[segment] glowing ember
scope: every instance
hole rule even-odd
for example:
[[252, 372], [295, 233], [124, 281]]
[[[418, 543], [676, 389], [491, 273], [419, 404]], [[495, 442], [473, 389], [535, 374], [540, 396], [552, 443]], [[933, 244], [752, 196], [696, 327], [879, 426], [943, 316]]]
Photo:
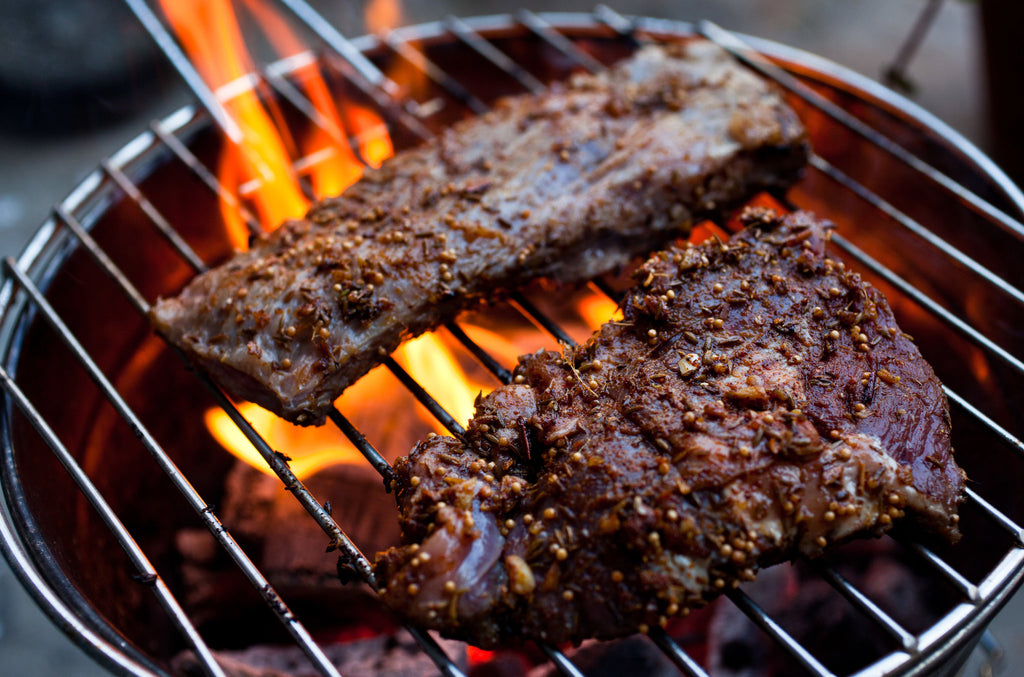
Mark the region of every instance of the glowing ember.
[[470, 664], [472, 666], [484, 664], [490, 662], [495, 656], [497, 652], [482, 649], [472, 646], [467, 646], [467, 657]]

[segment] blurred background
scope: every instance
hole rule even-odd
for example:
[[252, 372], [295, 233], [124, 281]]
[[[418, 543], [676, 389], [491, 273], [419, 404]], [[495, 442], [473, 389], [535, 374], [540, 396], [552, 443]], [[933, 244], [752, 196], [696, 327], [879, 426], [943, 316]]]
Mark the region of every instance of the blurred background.
[[[17, 255], [50, 211], [99, 162], [144, 130], [150, 119], [162, 117], [192, 99], [122, 0], [0, 0], [0, 255]], [[730, 30], [785, 43], [825, 57], [897, 89], [988, 152], [1019, 182], [1023, 182], [1017, 115], [1021, 112], [1021, 50], [1011, 43], [1013, 28], [1023, 25], [1021, 3], [1010, 0], [967, 2], [957, 0], [635, 0], [607, 3], [619, 13], [694, 21], [707, 18]], [[106, 674], [44, 616], [0, 559], [0, 674], [48, 676]], [[452, 13], [464, 17], [508, 12], [523, 7], [536, 11], [592, 11], [594, 4], [582, 0], [551, 2], [524, 0], [406, 0], [400, 21], [404, 24], [432, 21]], [[1018, 595], [993, 623], [992, 635], [1005, 655], [994, 664], [979, 651], [965, 670], [969, 674], [1016, 674], [1024, 662], [1024, 596]], [[345, 0], [311, 0], [311, 4], [348, 36], [364, 34], [363, 3]]]

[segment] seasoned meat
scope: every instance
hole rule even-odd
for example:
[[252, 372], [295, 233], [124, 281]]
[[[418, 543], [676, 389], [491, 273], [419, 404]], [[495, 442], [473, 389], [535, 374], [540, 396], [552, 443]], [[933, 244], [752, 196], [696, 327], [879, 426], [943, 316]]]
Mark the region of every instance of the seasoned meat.
[[195, 278], [178, 297], [158, 301], [150, 316], [157, 329], [215, 377], [233, 395], [256, 402], [297, 423], [320, 423], [341, 391], [405, 339], [438, 325], [459, 311], [539, 275], [573, 282], [608, 271], [688, 230], [696, 218], [738, 205], [759, 190], [785, 187], [795, 179], [806, 158], [804, 129], [777, 92], [714, 46], [701, 42], [690, 47], [648, 48], [603, 74], [575, 78], [542, 94], [502, 100], [493, 112], [460, 124], [422, 147], [396, 156], [339, 196], [316, 204], [304, 220], [290, 222], [218, 268]]
[[800, 555], [815, 556], [830, 544], [859, 535], [879, 535], [904, 516], [955, 540], [963, 475], [952, 459], [947, 404], [941, 386], [909, 337], [901, 333], [882, 294], [823, 252], [831, 225], [803, 212], [778, 219], [772, 212], [752, 209], [743, 214], [747, 228], [729, 240], [671, 248], [654, 255], [636, 274], [637, 285], [624, 297], [624, 320], [609, 322], [583, 346], [521, 357], [512, 382], [482, 398], [463, 439], [432, 436], [395, 465], [403, 544], [380, 555], [375, 566], [385, 602], [413, 622], [486, 647], [521, 637], [557, 642], [617, 636], [653, 627], [754, 576], [759, 567]]

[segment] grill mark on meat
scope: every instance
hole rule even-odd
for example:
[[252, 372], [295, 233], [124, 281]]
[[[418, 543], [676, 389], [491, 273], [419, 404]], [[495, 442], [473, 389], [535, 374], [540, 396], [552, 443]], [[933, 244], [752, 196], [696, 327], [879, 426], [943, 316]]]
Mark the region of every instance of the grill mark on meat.
[[504, 99], [488, 114], [461, 123], [421, 147], [399, 154], [337, 197], [316, 203], [306, 216], [254, 241], [250, 250], [193, 280], [177, 297], [157, 301], [150, 315], [155, 327], [236, 397], [252, 400], [297, 423], [322, 423], [335, 397], [405, 339], [433, 328], [462, 310], [540, 275], [566, 281], [590, 279], [687, 232], [694, 221], [738, 205], [760, 190], [789, 186], [807, 159], [803, 127], [776, 90], [709, 43], [695, 43], [688, 47], [646, 48], [606, 73], [578, 77], [538, 95]]
[[[856, 536], [881, 535], [903, 516], [955, 541], [964, 477], [952, 458], [948, 409], [941, 385], [910, 339], [900, 332], [884, 297], [853, 272], [824, 254], [830, 225], [803, 211], [780, 219], [764, 209], [745, 212], [746, 229], [728, 241], [674, 247], [654, 255], [640, 270], [623, 304], [624, 321], [608, 323], [583, 346], [521, 357], [512, 383], [482, 398], [462, 440], [433, 436], [396, 464], [394, 486], [401, 513], [403, 546], [379, 554], [375, 567], [384, 600], [410, 621], [486, 647], [521, 638], [560, 642], [641, 632], [702, 604], [722, 591], [753, 578], [760, 567], [799, 555], [816, 556], [831, 544]], [[469, 569], [487, 561], [486, 571]]]

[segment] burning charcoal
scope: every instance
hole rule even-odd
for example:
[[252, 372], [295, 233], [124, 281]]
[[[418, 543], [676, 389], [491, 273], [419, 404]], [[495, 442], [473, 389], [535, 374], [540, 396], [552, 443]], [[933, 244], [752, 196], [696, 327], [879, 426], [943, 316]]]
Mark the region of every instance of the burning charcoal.
[[[807, 566], [778, 565], [764, 571], [744, 589], [767, 613], [826, 666], [838, 674], [854, 673], [889, 651], [898, 649], [891, 637], [867, 616], [859, 612]], [[921, 577], [906, 557], [905, 551], [889, 539], [849, 543], [833, 556], [836, 569], [902, 626], [910, 630], [928, 625], [941, 616], [945, 597], [934, 580]], [[709, 674], [713, 677], [770, 677], [802, 673], [801, 669], [783, 648], [760, 630], [733, 604], [723, 603], [715, 606], [708, 634]]]
[[[322, 645], [325, 655], [345, 677], [378, 677], [383, 674], [392, 677], [434, 677], [438, 672], [437, 667], [407, 632], [399, 631], [392, 635], [384, 635], [348, 642]], [[300, 648], [292, 646], [285, 647], [262, 645], [239, 651], [215, 651], [214, 655], [228, 677], [316, 677], [320, 674], [311, 664]], [[188, 677], [203, 675], [201, 666], [192, 651], [180, 653], [172, 662], [172, 667]], [[465, 671], [467, 666], [466, 647], [461, 643], [448, 640], [438, 639], [442, 648], [459, 669]]]
[[[326, 552], [327, 537], [278, 480], [240, 461], [226, 478], [224, 502], [220, 514], [222, 521], [282, 596], [289, 600], [302, 599], [314, 602], [321, 598], [324, 608], [355, 595], [372, 604], [373, 594], [367, 587], [356, 585], [340, 586], [337, 579], [337, 554]], [[343, 464], [326, 467], [306, 480], [306, 484], [315, 495], [329, 497], [335, 517], [346, 525], [349, 534], [360, 548], [371, 553], [396, 543], [398, 539], [394, 502], [382, 490], [379, 475], [369, 466]], [[251, 585], [239, 576], [234, 565], [205, 528], [179, 530], [176, 545], [183, 559], [181, 569], [187, 605], [200, 620], [211, 620], [238, 605], [235, 601]]]
[[[776, 673], [773, 666], [782, 657], [775, 655], [772, 640], [763, 634], [736, 606], [729, 604], [716, 604], [709, 630], [708, 650], [709, 660], [709, 676], [714, 677], [770, 677]], [[776, 614], [790, 602], [792, 594], [799, 594], [796, 589], [797, 581], [793, 568], [784, 564], [765, 569], [750, 587], [769, 591], [770, 596], [767, 602], [762, 602], [762, 608], [771, 615]]]

